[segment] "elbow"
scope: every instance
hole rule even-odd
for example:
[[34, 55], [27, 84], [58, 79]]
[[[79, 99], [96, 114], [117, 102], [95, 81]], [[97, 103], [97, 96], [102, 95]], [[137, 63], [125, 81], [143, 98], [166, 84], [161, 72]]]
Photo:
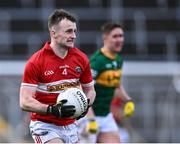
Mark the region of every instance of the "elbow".
[[20, 107], [22, 110], [26, 110], [26, 105], [24, 103], [20, 102]]
[[93, 96], [94, 94], [94, 100], [96, 97], [96, 91], [94, 89]]
[[26, 102], [22, 100], [20, 100], [20, 107], [23, 111], [27, 111], [28, 110], [28, 106]]
[[92, 106], [94, 102], [96, 97], [96, 94], [95, 89], [92, 93], [91, 102], [91, 104]]

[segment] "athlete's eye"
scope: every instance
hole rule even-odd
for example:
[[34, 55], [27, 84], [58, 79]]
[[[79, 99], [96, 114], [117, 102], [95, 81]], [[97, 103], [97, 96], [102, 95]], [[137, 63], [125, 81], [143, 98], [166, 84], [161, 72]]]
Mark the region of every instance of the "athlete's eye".
[[75, 29], [67, 29], [69, 30], [65, 30], [67, 31], [65, 32], [69, 34], [74, 32], [75, 34], [77, 30]]
[[113, 38], [121, 37], [125, 36], [122, 34], [116, 34], [112, 36], [114, 37]]

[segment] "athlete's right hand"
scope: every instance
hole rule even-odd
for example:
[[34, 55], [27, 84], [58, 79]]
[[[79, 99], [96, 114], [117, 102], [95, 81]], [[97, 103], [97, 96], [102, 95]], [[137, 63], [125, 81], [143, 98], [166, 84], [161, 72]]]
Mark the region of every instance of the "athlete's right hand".
[[63, 105], [68, 102], [66, 101], [68, 100], [64, 99], [62, 100], [58, 103], [55, 105], [49, 105], [47, 109], [47, 114], [51, 114], [59, 118], [68, 118], [74, 115], [75, 111], [75, 106], [71, 105]]

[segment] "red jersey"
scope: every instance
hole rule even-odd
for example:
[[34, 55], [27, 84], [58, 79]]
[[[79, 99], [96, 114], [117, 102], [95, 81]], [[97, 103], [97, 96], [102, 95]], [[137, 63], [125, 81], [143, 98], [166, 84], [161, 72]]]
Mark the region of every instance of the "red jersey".
[[[36, 92], [34, 98], [40, 102], [46, 104], [55, 104], [58, 94], [63, 90], [72, 87], [76, 87], [80, 86], [80, 84], [85, 87], [93, 85], [93, 82], [90, 70], [90, 66], [89, 61], [86, 55], [78, 49], [76, 48], [70, 48], [67, 55], [62, 59], [56, 55], [55, 54], [50, 46], [50, 43], [47, 42], [43, 48], [32, 55], [32, 56], [28, 61], [25, 68], [23, 77], [21, 85], [24, 86], [30, 86], [37, 87]], [[31, 120], [35, 121], [36, 120], [42, 121], [50, 123], [53, 123], [57, 125], [67, 125], [72, 123], [76, 120], [72, 119], [64, 119], [56, 118], [55, 116], [51, 115], [43, 115], [36, 113], [32, 113], [31, 116]]]

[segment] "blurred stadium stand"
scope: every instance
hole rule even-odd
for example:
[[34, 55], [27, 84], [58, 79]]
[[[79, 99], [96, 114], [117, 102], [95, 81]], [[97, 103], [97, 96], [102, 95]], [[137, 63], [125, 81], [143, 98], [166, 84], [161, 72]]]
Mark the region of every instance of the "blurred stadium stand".
[[[136, 103], [136, 111], [134, 116], [130, 119], [136, 132], [140, 134], [146, 142], [180, 142], [180, 126], [179, 122], [180, 116], [178, 112], [180, 99], [177, 89], [178, 82], [174, 83], [175, 78], [180, 77], [180, 69], [178, 63], [180, 59], [180, 0], [101, 0], [12, 0], [1, 0], [0, 5], [0, 108], [0, 115], [9, 123], [9, 127], [13, 128], [13, 133], [9, 134], [5, 141], [0, 138], [0, 142], [22, 142], [22, 138], [27, 140], [28, 132], [28, 120], [26, 120], [26, 114], [19, 109], [19, 100], [18, 96], [21, 79], [25, 61], [34, 52], [41, 48], [45, 41], [49, 40], [49, 36], [47, 26], [47, 18], [52, 11], [56, 8], [63, 8], [75, 13], [79, 21], [78, 26], [79, 31], [76, 45], [81, 48], [84, 52], [90, 56], [96, 49], [102, 46], [100, 28], [103, 23], [111, 20], [121, 22], [124, 26], [126, 43], [122, 52], [124, 58], [129, 61], [123, 66], [125, 67], [123, 81], [124, 85], [128, 92], [134, 99]], [[136, 138], [131, 142], [139, 142]], [[158, 60], [162, 62], [157, 63]]]
[[126, 43], [125, 48], [123, 51], [124, 56], [128, 59], [149, 60], [175, 60], [179, 59], [180, 51], [180, 33], [178, 32], [179, 28], [180, 14], [180, 2], [177, 0], [150, 0], [146, 1], [140, 0], [136, 1], [128, 0], [78, 0], [74, 1], [66, 0], [12, 0], [14, 1], [1, 0], [0, 9], [0, 47], [1, 45], [0, 54], [0, 59], [25, 59], [34, 52], [40, 48], [44, 41], [49, 39], [47, 27], [47, 18], [54, 8], [64, 8], [73, 12], [76, 14], [79, 20], [78, 27], [80, 31], [78, 34], [79, 36], [77, 40], [77, 46], [90, 55], [98, 48], [101, 46], [100, 27], [103, 23], [112, 20], [119, 21], [123, 24], [125, 29]]

